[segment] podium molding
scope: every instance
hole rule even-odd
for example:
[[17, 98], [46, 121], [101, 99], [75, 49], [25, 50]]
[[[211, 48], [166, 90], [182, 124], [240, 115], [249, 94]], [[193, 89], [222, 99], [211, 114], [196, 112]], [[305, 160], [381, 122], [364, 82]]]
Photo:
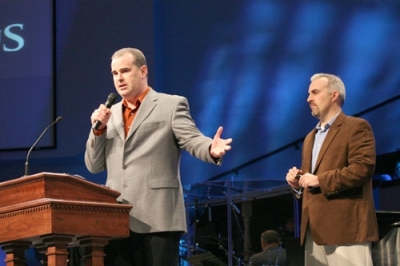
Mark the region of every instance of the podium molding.
[[6, 253], [5, 266], [23, 266], [25, 262], [24, 252], [31, 246], [35, 247], [38, 251], [47, 256], [47, 265], [52, 266], [67, 265], [68, 247], [79, 245], [85, 247], [85, 265], [104, 265], [104, 253], [103, 248], [112, 239], [129, 237], [129, 212], [132, 206], [127, 204], [121, 204], [116, 201], [120, 193], [104, 186], [93, 183], [82, 178], [65, 174], [44, 172], [22, 177], [0, 183], [0, 246]]

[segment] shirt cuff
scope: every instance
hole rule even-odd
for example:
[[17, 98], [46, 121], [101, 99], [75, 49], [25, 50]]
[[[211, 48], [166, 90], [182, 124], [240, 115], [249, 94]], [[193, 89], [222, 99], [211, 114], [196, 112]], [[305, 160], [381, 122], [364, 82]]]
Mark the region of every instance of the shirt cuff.
[[106, 132], [107, 127], [103, 127], [105, 128], [101, 130], [97, 130], [93, 129], [93, 132], [95, 136], [100, 136], [105, 132]]
[[300, 199], [302, 195], [303, 190], [302, 189], [302, 188], [297, 189], [293, 188], [292, 187], [292, 191], [294, 195], [297, 199]]

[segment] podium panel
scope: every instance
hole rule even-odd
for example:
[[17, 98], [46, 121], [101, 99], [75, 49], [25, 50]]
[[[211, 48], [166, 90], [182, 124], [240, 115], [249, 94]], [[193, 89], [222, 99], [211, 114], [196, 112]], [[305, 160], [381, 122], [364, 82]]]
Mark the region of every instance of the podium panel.
[[104, 254], [103, 249], [110, 239], [129, 237], [129, 212], [132, 207], [131, 205], [117, 203], [116, 200], [121, 193], [91, 182], [81, 178], [65, 174], [49, 173], [44, 172], [0, 183], [0, 194], [3, 198], [0, 202], [0, 246], [6, 253], [6, 266], [17, 265], [24, 265], [23, 252], [30, 246], [34, 246], [41, 252], [47, 255], [48, 265], [66, 265], [68, 247], [78, 245], [86, 247], [86, 265], [103, 265]]

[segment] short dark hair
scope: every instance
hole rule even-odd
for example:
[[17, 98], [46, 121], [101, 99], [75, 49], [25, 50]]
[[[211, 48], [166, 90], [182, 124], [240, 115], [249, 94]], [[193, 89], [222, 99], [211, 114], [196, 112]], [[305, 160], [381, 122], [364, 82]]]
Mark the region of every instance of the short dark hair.
[[261, 241], [266, 244], [270, 244], [275, 243], [279, 244], [280, 240], [279, 236], [277, 232], [273, 230], [267, 230], [261, 234]]
[[127, 53], [132, 54], [134, 58], [134, 62], [133, 63], [140, 68], [141, 66], [146, 65], [147, 65], [146, 58], [143, 53], [143, 52], [138, 49], [134, 48], [126, 47], [128, 48], [124, 48], [120, 49], [113, 54], [111, 58], [112, 59], [113, 59], [117, 58]]

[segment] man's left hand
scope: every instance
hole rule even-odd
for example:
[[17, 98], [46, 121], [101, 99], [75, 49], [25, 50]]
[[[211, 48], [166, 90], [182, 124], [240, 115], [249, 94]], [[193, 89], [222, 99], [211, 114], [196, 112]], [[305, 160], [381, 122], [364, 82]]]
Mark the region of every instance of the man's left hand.
[[210, 154], [215, 158], [221, 158], [224, 154], [225, 156], [226, 151], [230, 150], [231, 148], [230, 144], [232, 143], [232, 138], [224, 139], [221, 138], [221, 135], [223, 131], [223, 127], [219, 127], [213, 139], [210, 151]]

